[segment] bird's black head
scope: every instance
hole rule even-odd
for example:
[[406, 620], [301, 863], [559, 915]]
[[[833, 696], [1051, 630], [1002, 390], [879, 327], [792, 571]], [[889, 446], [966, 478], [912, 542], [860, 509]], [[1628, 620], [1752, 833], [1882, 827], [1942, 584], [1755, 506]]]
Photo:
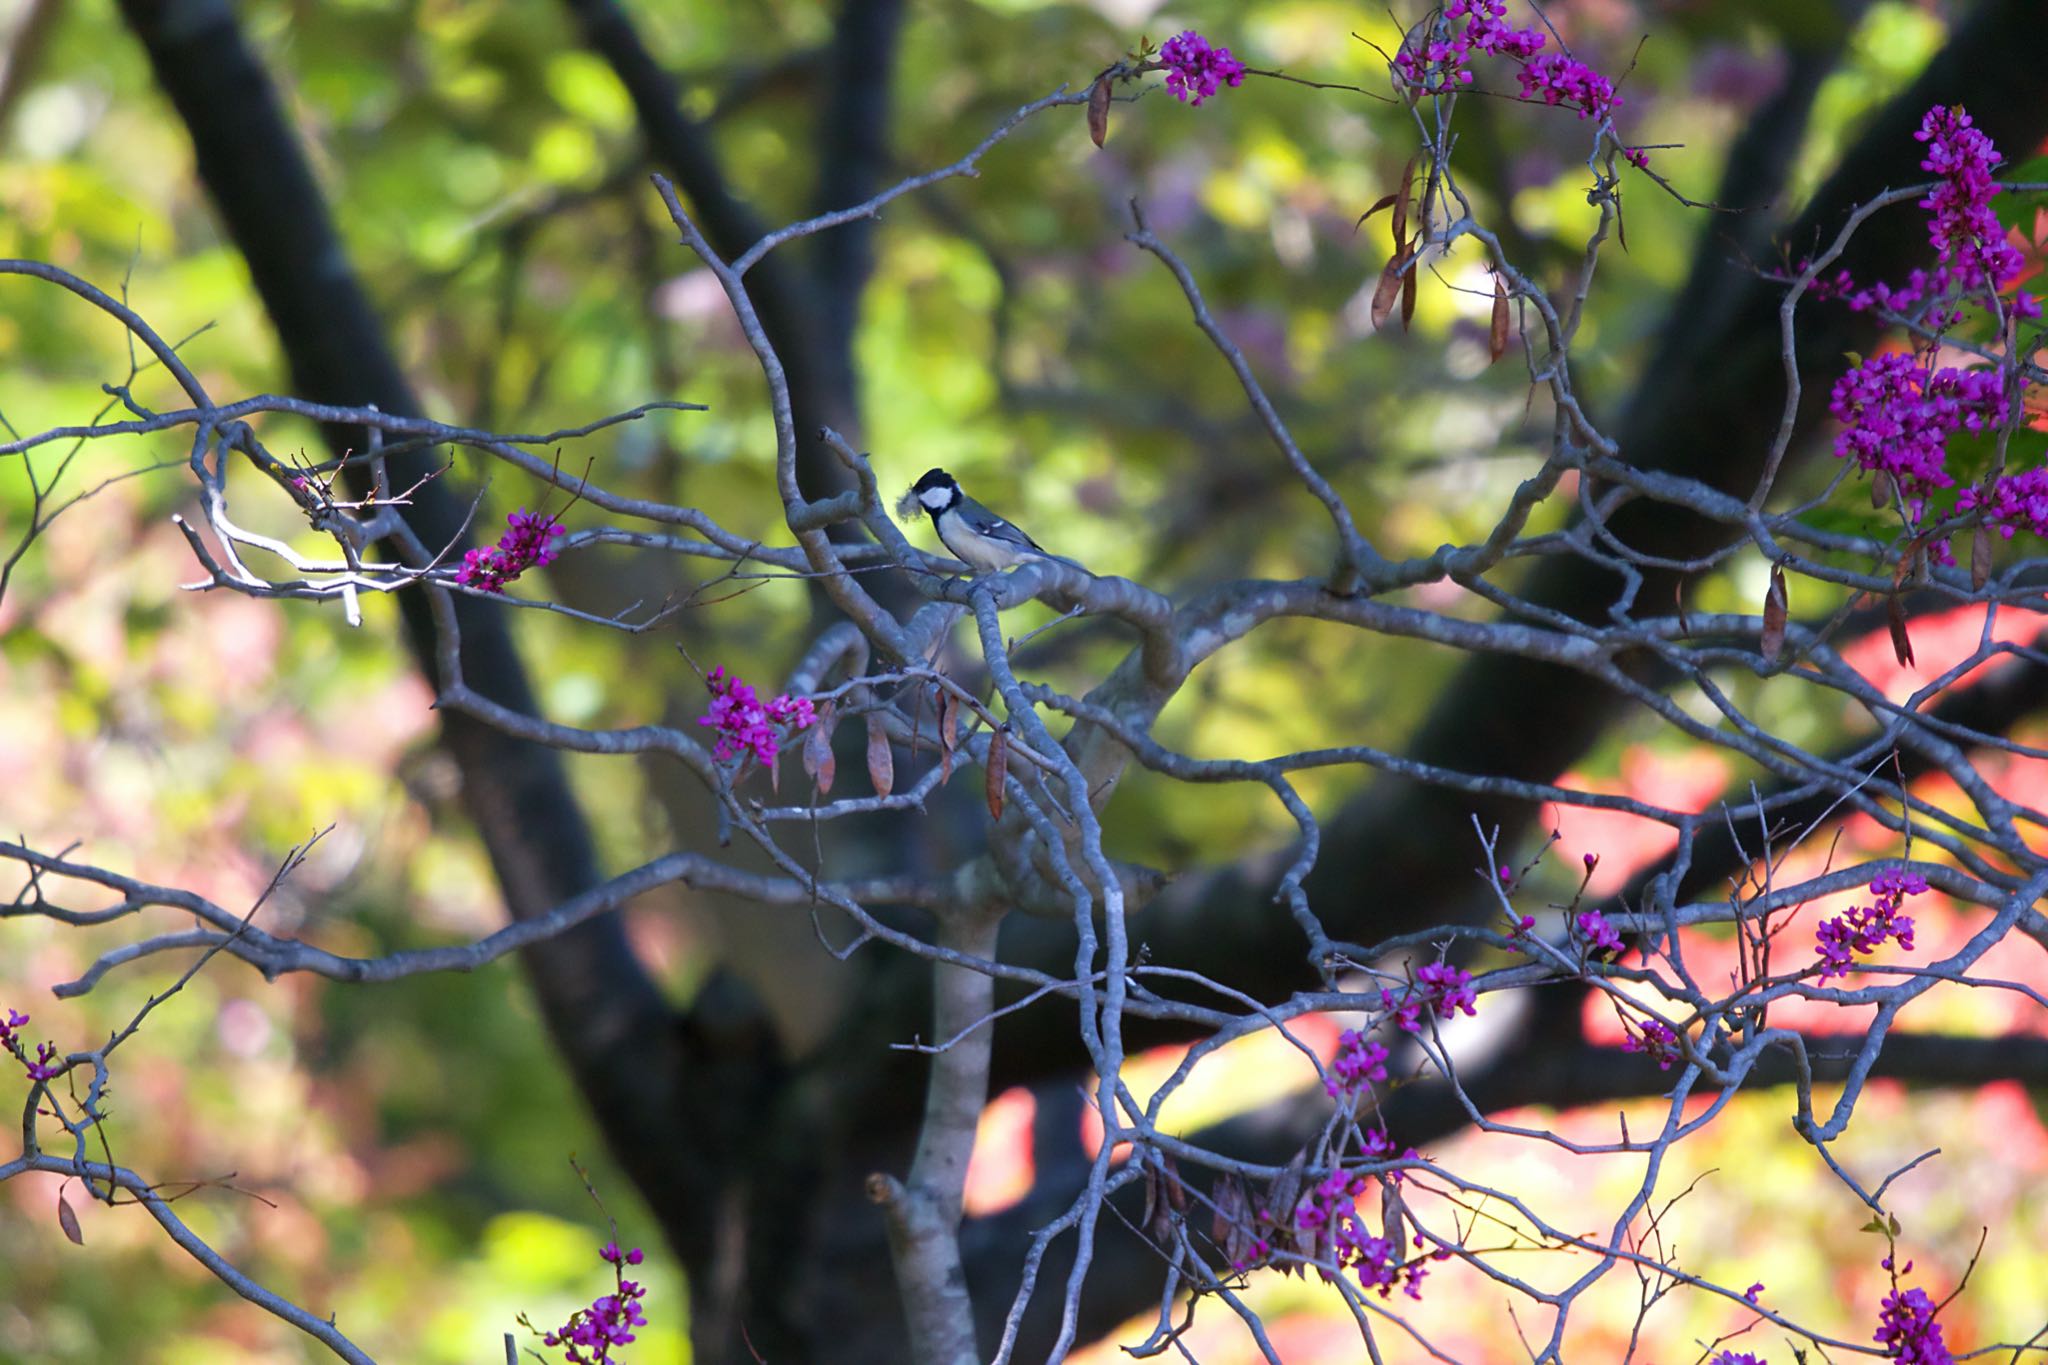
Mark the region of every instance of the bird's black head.
[[925, 473], [913, 487], [913, 492], [924, 509], [934, 515], [944, 511], [959, 501], [961, 496], [958, 484], [952, 476], [942, 469], [934, 468]]

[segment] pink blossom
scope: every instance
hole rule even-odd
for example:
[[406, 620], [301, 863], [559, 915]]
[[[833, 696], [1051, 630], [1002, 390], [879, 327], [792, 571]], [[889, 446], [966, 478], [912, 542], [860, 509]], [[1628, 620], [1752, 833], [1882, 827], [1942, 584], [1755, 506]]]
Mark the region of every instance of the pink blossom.
[[1527, 63], [1518, 74], [1523, 99], [1540, 99], [1547, 104], [1576, 108], [1581, 119], [1592, 117], [1604, 121], [1622, 101], [1608, 80], [1586, 64], [1564, 53], [1550, 52]]
[[53, 1079], [64, 1072], [65, 1067], [55, 1044], [46, 1041], [38, 1044], [32, 1060], [18, 1031], [31, 1021], [28, 1014], [9, 1008], [0, 1019], [0, 1050], [13, 1054], [23, 1066], [29, 1081], [43, 1081]]
[[[1876, 307], [1902, 314], [1931, 299], [1938, 302], [1923, 321], [1939, 332], [1961, 320], [1961, 310], [1950, 301], [1967, 296], [1992, 305], [1998, 292], [2024, 271], [2024, 255], [2010, 243], [1989, 202], [2001, 191], [1990, 175], [2002, 160], [1989, 138], [1976, 128], [1962, 106], [1930, 108], [1914, 138], [1928, 145], [1920, 167], [1942, 179], [1918, 205], [1928, 212], [1928, 232], [1936, 257], [1935, 270], [1912, 270], [1903, 286], [1879, 282], [1860, 288], [1846, 270], [1816, 286], [1816, 294], [1841, 298], [1853, 311]], [[2024, 318], [2040, 317], [2039, 303], [2026, 293], [2015, 293], [2009, 304], [2014, 315]]]
[[1317, 1258], [1333, 1263], [1340, 1270], [1353, 1270], [1363, 1288], [1376, 1289], [1385, 1298], [1398, 1283], [1409, 1297], [1419, 1299], [1421, 1282], [1426, 1272], [1421, 1260], [1405, 1263], [1399, 1243], [1394, 1237], [1374, 1235], [1357, 1213], [1356, 1202], [1369, 1185], [1366, 1175], [1337, 1168], [1317, 1183], [1303, 1198], [1294, 1213], [1295, 1227], [1314, 1245]]
[[1461, 1009], [1468, 1015], [1475, 1015], [1476, 993], [1472, 990], [1470, 974], [1449, 964], [1428, 964], [1417, 971], [1417, 987], [1397, 999], [1391, 992], [1383, 988], [1380, 993], [1381, 1007], [1393, 1011], [1397, 1027], [1406, 1032], [1419, 1034], [1421, 1030], [1421, 1010], [1431, 1007], [1437, 1015], [1447, 1017]]
[[1910, 1365], [1952, 1365], [1953, 1356], [1945, 1346], [1942, 1329], [1936, 1318], [1938, 1309], [1924, 1290], [1917, 1288], [1901, 1291], [1894, 1288], [1881, 1305], [1878, 1331], [1874, 1338], [1894, 1360]]
[[1645, 1054], [1655, 1060], [1660, 1071], [1668, 1071], [1682, 1055], [1677, 1035], [1672, 1029], [1655, 1019], [1645, 1019], [1636, 1024], [1631, 1024], [1622, 1045], [1623, 1051]]
[[1928, 884], [1922, 876], [1911, 872], [1887, 871], [1874, 878], [1869, 885], [1874, 900], [1869, 906], [1852, 906], [1848, 911], [1822, 921], [1816, 931], [1821, 983], [1847, 973], [1855, 954], [1870, 955], [1889, 938], [1908, 951], [1913, 947], [1914, 919], [1898, 913], [1905, 896], [1927, 892]]
[[1440, 21], [1433, 21], [1429, 37], [1404, 45], [1393, 61], [1400, 80], [1419, 93], [1436, 94], [1469, 87], [1474, 80], [1469, 64], [1473, 53], [1496, 54], [1525, 61], [1545, 46], [1546, 38], [1541, 29], [1517, 29], [1506, 22], [1506, 0], [1448, 0]]
[[1578, 934], [1588, 945], [1588, 955], [1594, 957], [1620, 955], [1625, 945], [1619, 934], [1607, 920], [1597, 911], [1581, 911], [1576, 917], [1575, 924]]
[[779, 695], [763, 704], [754, 688], [720, 666], [713, 669], [707, 680], [713, 699], [709, 712], [697, 723], [717, 729], [718, 735], [713, 757], [723, 762], [746, 751], [765, 767], [775, 763], [785, 731], [800, 731], [812, 725], [817, 717], [810, 698]]
[[1238, 87], [1246, 74], [1244, 64], [1234, 58], [1227, 47], [1213, 47], [1196, 31], [1188, 30], [1165, 42], [1158, 57], [1167, 70], [1166, 89], [1178, 99], [1197, 107], [1216, 94], [1221, 86]]
[[623, 1276], [623, 1266], [642, 1262], [642, 1253], [638, 1248], [622, 1253], [615, 1243], [607, 1243], [599, 1255], [614, 1268], [615, 1292], [595, 1298], [589, 1306], [574, 1311], [563, 1326], [542, 1336], [545, 1346], [565, 1348], [564, 1361], [569, 1365], [614, 1365], [613, 1347], [631, 1344], [636, 1338], [632, 1328], [647, 1325], [642, 1303], [645, 1293], [644, 1286]]
[[1330, 1064], [1324, 1082], [1327, 1093], [1333, 1098], [1345, 1093], [1356, 1094], [1372, 1082], [1387, 1082], [1389, 1074], [1386, 1065], [1389, 1053], [1385, 1046], [1355, 1030], [1345, 1030], [1340, 1036], [1338, 1052]]
[[1923, 512], [1927, 495], [1955, 483], [1945, 466], [1948, 440], [1959, 430], [1983, 432], [2007, 420], [2008, 407], [2001, 378], [1991, 370], [1932, 369], [1904, 353], [1892, 352], [1866, 359], [1837, 380], [1830, 398], [1830, 412], [1844, 424], [1833, 446], [1837, 458], [1853, 459], [1862, 469], [1885, 472], [1897, 482], [1915, 518]]
[[517, 579], [527, 568], [550, 564], [557, 553], [552, 540], [564, 534], [564, 528], [550, 515], [529, 513], [522, 509], [509, 515], [509, 527], [496, 546], [475, 548], [468, 551], [456, 576], [458, 583], [488, 593], [502, 593], [505, 585]]

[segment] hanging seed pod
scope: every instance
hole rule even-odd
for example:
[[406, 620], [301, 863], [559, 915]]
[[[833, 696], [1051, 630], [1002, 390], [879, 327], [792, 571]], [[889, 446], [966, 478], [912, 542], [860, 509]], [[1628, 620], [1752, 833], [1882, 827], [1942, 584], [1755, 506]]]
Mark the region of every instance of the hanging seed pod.
[[938, 692], [938, 724], [941, 754], [941, 784], [950, 780], [957, 735], [957, 702], [949, 693], [942, 689]]
[[57, 1215], [60, 1228], [69, 1241], [80, 1246], [84, 1245], [80, 1224], [75, 1211], [69, 1203], [64, 1193], [60, 1190], [58, 1198]]
[[1775, 665], [1782, 650], [1785, 637], [1788, 615], [1788, 596], [1786, 582], [1782, 567], [1773, 565], [1763, 611], [1763, 622], [1760, 640], [1760, 651], [1766, 664]]
[[893, 755], [885, 728], [879, 715], [870, 712], [866, 719], [866, 762], [872, 788], [876, 796], [889, 796], [893, 789]]
[[1502, 278], [1495, 276], [1495, 291], [1489, 330], [1489, 345], [1490, 363], [1498, 361], [1507, 350], [1511, 333], [1511, 322], [1509, 300]]
[[818, 795], [822, 797], [829, 794], [836, 775], [836, 758], [832, 749], [831, 734], [835, 717], [834, 709], [830, 703], [818, 709], [816, 723], [807, 731], [802, 753], [803, 769], [812, 779]]
[[1355, 231], [1363, 226], [1375, 214], [1396, 204], [1400, 197], [1397, 193], [1389, 193], [1378, 200], [1358, 219], [1354, 226]]
[[1377, 331], [1392, 313], [1393, 309], [1403, 290], [1401, 268], [1406, 259], [1405, 254], [1398, 249], [1383, 269], [1371, 302], [1370, 315], [1374, 327]]
[[1006, 768], [1007, 764], [1007, 727], [991, 734], [985, 770], [985, 796], [991, 820], [1000, 820], [1004, 809]]
[[1908, 631], [1901, 597], [1893, 596], [1887, 601], [1887, 616], [1889, 629], [1897, 660], [1903, 666], [1911, 666], [1915, 661]]
[[1087, 104], [1087, 125], [1093, 143], [1099, 149], [1104, 146], [1108, 130], [1108, 118], [1111, 100], [1111, 85], [1109, 77], [1105, 76], [1098, 79], [1091, 89]]
[[1980, 524], [1973, 530], [1971, 549], [1971, 582], [1973, 591], [1982, 590], [1988, 580], [1992, 567], [1992, 540], [1989, 526]]

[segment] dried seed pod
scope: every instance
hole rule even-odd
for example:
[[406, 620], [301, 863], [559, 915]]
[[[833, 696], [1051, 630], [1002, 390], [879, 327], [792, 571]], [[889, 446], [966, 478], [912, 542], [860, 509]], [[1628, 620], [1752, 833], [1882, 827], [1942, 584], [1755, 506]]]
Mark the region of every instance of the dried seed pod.
[[866, 751], [867, 768], [872, 788], [877, 796], [887, 796], [893, 791], [893, 754], [881, 717], [871, 712], [866, 718], [867, 740]]
[[1006, 768], [1007, 764], [1007, 727], [991, 734], [985, 770], [985, 796], [991, 820], [1000, 820], [1004, 809]]
[[57, 1216], [60, 1227], [66, 1237], [75, 1245], [84, 1246], [81, 1228], [75, 1211], [61, 1189], [58, 1196]]
[[1490, 362], [1497, 362], [1507, 350], [1511, 333], [1511, 318], [1509, 301], [1502, 278], [1495, 276], [1495, 291], [1489, 330], [1489, 346]]
[[1773, 565], [1763, 610], [1763, 622], [1760, 640], [1760, 651], [1766, 664], [1775, 664], [1782, 650], [1785, 637], [1788, 614], [1788, 598], [1786, 580], [1781, 566]]
[[1355, 229], [1360, 228], [1375, 214], [1396, 204], [1400, 197], [1397, 193], [1390, 193], [1377, 200], [1355, 223]]
[[830, 703], [818, 708], [816, 721], [806, 734], [802, 752], [803, 767], [807, 775], [811, 777], [817, 792], [821, 797], [829, 794], [836, 774], [836, 758], [832, 750], [831, 735], [836, 713]]
[[1887, 601], [1887, 619], [1891, 637], [1897, 659], [1902, 666], [1911, 666], [1915, 661], [1908, 632], [1901, 598], [1894, 596]]
[[1973, 531], [1971, 550], [1971, 582], [1973, 591], [1981, 590], [1988, 580], [1992, 569], [1992, 541], [1989, 527], [1980, 523]]
[[1393, 206], [1391, 234], [1394, 249], [1397, 256], [1404, 255], [1407, 249], [1407, 228], [1412, 185], [1420, 152], [1410, 157], [1404, 168]]
[[1403, 289], [1401, 268], [1406, 259], [1405, 253], [1398, 249], [1383, 269], [1371, 301], [1370, 316], [1375, 330], [1379, 329], [1392, 312], [1396, 301], [1401, 295]]
[[1091, 90], [1087, 104], [1087, 124], [1092, 141], [1098, 149], [1104, 146], [1108, 130], [1108, 118], [1111, 99], [1111, 84], [1108, 76], [1098, 78]]

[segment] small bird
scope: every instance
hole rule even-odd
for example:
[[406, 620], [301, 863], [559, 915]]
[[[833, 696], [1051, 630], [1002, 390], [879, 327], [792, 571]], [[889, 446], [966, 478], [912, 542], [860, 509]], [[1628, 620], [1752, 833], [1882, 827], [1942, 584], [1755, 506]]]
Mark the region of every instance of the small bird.
[[943, 469], [930, 469], [911, 489], [921, 507], [930, 515], [938, 537], [950, 553], [982, 574], [1009, 569], [1034, 560], [1045, 560], [1080, 568], [1073, 560], [1045, 551], [1029, 535], [964, 494], [956, 480]]

